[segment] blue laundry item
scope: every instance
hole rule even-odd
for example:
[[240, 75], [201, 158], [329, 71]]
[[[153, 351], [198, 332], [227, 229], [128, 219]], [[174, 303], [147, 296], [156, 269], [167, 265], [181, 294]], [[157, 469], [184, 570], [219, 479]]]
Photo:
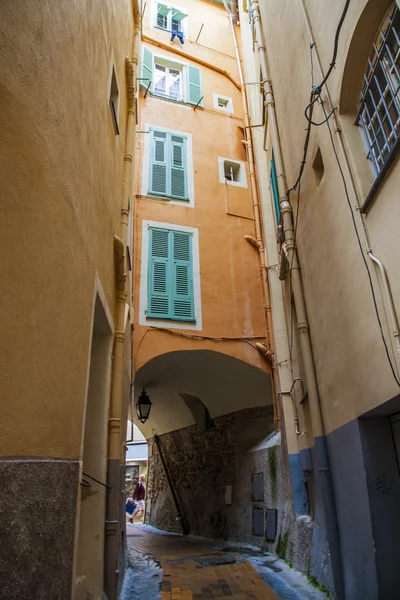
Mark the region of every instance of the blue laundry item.
[[136, 507], [136, 503], [131, 499], [128, 499], [126, 503], [126, 512], [131, 515], [132, 515]]
[[171, 33], [171, 41], [173, 41], [175, 37], [179, 37], [177, 38], [179, 39], [181, 44], [184, 44], [184, 36], [183, 32], [173, 29]]

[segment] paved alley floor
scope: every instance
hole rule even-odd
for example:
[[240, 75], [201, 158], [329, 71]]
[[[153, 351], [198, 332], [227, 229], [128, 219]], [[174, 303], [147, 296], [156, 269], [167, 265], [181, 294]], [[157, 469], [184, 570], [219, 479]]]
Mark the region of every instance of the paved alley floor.
[[224, 543], [191, 536], [185, 536], [160, 531], [146, 525], [139, 524], [127, 525], [127, 538], [129, 566], [120, 600], [216, 600], [228, 598], [235, 600], [319, 600], [325, 598], [323, 594], [308, 584], [305, 577], [287, 567], [289, 577], [285, 578], [283, 565], [277, 567], [277, 562], [284, 563], [271, 555], [267, 555]]

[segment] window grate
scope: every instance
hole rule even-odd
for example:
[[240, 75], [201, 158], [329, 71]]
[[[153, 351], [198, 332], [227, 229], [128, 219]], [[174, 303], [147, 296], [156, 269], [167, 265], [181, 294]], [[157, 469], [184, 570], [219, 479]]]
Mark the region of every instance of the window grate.
[[396, 4], [390, 10], [383, 21], [375, 38], [365, 71], [359, 111], [356, 122], [362, 129], [363, 135], [368, 151], [367, 156], [371, 160], [376, 177], [383, 170], [392, 150], [400, 136], [400, 11]]

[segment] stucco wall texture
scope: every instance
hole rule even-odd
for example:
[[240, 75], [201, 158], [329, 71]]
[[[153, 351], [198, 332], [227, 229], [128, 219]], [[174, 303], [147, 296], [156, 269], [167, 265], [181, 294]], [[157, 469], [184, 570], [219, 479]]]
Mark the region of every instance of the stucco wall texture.
[[[130, 2], [60, 3], [37, 1], [18, 3], [5, 0], [0, 7], [0, 28], [2, 37], [0, 98], [2, 215], [0, 240], [2, 293], [0, 315], [2, 335], [1, 356], [1, 395], [0, 454], [79, 458], [80, 454], [93, 312], [96, 273], [103, 288], [110, 313], [115, 314], [113, 235], [119, 232], [126, 105], [125, 82], [125, 57], [131, 54], [132, 19]], [[112, 56], [114, 60], [120, 89], [120, 136], [115, 136], [110, 115], [109, 96]]]
[[[154, 97], [149, 93], [144, 99], [144, 91], [140, 91], [140, 112], [139, 131], [148, 131], [150, 126], [158, 126], [191, 134], [193, 142], [194, 207], [148, 196], [147, 175], [144, 163], [150, 135], [144, 133], [137, 136], [137, 181], [135, 203], [135, 267], [134, 272], [135, 322], [134, 351], [136, 372], [155, 357], [178, 351], [211, 350], [232, 356], [270, 374], [270, 366], [254, 346], [241, 340], [221, 341], [221, 337], [236, 338], [260, 336], [258, 341], [265, 342], [266, 329], [257, 251], [244, 239], [244, 235], [254, 236], [249, 176], [243, 139], [243, 110], [240, 91], [229, 78], [205, 65], [181, 56], [183, 52], [207, 62], [229, 73], [238, 82], [239, 77], [228, 18], [222, 6], [194, 0], [182, 0], [182, 9], [187, 10], [187, 36], [183, 46], [177, 41], [170, 43], [170, 34], [154, 27], [154, 6], [150, 4], [143, 21], [144, 45], [156, 55], [160, 54], [171, 60], [181, 60], [201, 69], [204, 108], [198, 108], [194, 112], [193, 107]], [[142, 250], [142, 220], [198, 229], [199, 251], [202, 325], [200, 330], [184, 329], [185, 337], [148, 329], [153, 321], [147, 318], [146, 326], [139, 323], [141, 286], [148, 284], [143, 277]], [[247, 187], [237, 187], [219, 181], [218, 157], [236, 159], [245, 163]], [[234, 114], [230, 114], [214, 108], [213, 93], [219, 93], [233, 99]], [[175, 429], [191, 422], [181, 423], [181, 416], [175, 408], [176, 422]], [[155, 378], [169, 366], [160, 365]], [[171, 50], [158, 47], [157, 43], [167, 44]], [[206, 373], [196, 373], [195, 377], [207, 377]], [[203, 29], [197, 43], [196, 38], [203, 23]], [[168, 328], [172, 322], [164, 321], [162, 326]], [[150, 416], [148, 428], [154, 427]], [[242, 407], [252, 404], [249, 398]], [[197, 339], [203, 335], [212, 339]]]
[[[301, 198], [296, 241], [300, 260], [326, 434], [396, 395], [399, 390], [390, 370], [380, 332], [366, 270], [362, 258], [328, 131], [325, 125], [312, 128], [307, 162], [301, 184]], [[275, 99], [284, 162], [289, 187], [296, 181], [303, 152], [305, 122], [303, 109], [308, 105], [311, 85], [310, 38], [301, 2], [273, 0], [267, 3], [259, 2]], [[373, 180], [360, 130], [354, 125], [363, 73], [373, 38], [390, 2], [374, 0], [351, 2], [341, 32], [336, 65], [327, 85], [338, 120], [360, 203], [364, 202]], [[397, 229], [400, 209], [395, 191], [400, 186], [400, 168], [397, 162], [387, 173], [365, 218], [372, 250], [383, 262], [387, 271], [395, 305], [398, 311], [400, 300], [400, 280], [397, 259], [400, 248], [400, 240]], [[343, 9], [342, 3], [333, 3], [328, 8], [325, 3], [312, 0], [304, 0], [317, 46], [313, 50], [314, 82], [318, 84], [321, 78], [315, 53], [319, 53], [325, 73], [331, 61], [335, 31]], [[367, 257], [385, 335], [393, 364], [399, 366], [399, 357], [394, 349], [393, 329], [382, 293], [382, 280], [371, 260]], [[335, 143], [348, 185], [351, 206], [355, 208], [356, 203], [344, 157], [334, 132]], [[318, 186], [313, 164], [318, 148], [322, 156], [324, 171], [322, 179]], [[368, 246], [363, 234], [361, 220], [355, 210], [364, 255]], [[323, 119], [322, 109], [317, 106], [313, 117], [318, 121]], [[291, 194], [291, 200], [295, 215], [297, 210], [297, 194]], [[282, 31], [290, 32], [289, 36], [280, 35]]]
[[[294, 514], [285, 438], [273, 433], [273, 421], [272, 407], [246, 409], [215, 419], [215, 428], [201, 432], [197, 425], [171, 432], [160, 436], [162, 451], [191, 534], [252, 544], [270, 551], [276, 551], [297, 569], [310, 574], [314, 569], [311, 556], [312, 521], [307, 516], [296, 518]], [[171, 531], [181, 532], [177, 514], [154, 440], [150, 439], [149, 473], [147, 493], [147, 522], [159, 528]], [[277, 532], [275, 542], [268, 542], [264, 536], [255, 536], [252, 532], [252, 508], [278, 508]], [[263, 473], [264, 502], [252, 502], [252, 473]], [[232, 505], [225, 504], [225, 492], [228, 485], [232, 485]]]

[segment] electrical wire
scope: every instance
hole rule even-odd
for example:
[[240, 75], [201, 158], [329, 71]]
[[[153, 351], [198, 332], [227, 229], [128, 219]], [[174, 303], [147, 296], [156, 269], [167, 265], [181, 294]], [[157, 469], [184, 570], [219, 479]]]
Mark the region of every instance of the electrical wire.
[[357, 238], [364, 265], [366, 269], [373, 300], [375, 311], [387, 357], [393, 376], [398, 386], [400, 386], [400, 381], [397, 376], [390, 356], [389, 349], [384, 334], [381, 319], [379, 313], [376, 297], [371, 275], [362, 245], [349, 194], [346, 181], [340, 161], [336, 149], [331, 128], [323, 101], [322, 104], [322, 109], [326, 118], [326, 123], [328, 128], [333, 150], [340, 173], [348, 205], [351, 215], [353, 225]]
[[136, 349], [136, 356], [138, 355], [139, 349], [144, 339], [149, 332], [154, 331], [159, 331], [182, 337], [193, 339], [216, 341], [240, 341], [249, 345], [254, 349], [258, 351], [257, 347], [248, 340], [254, 340], [265, 339], [265, 335], [259, 336], [245, 336], [241, 337], [237, 336], [221, 336], [217, 337], [204, 335], [188, 334], [178, 331], [167, 328], [152, 326], [150, 326], [145, 332], [140, 340]]
[[[292, 191], [296, 189], [301, 179], [305, 167], [310, 135], [311, 125], [314, 125], [318, 126], [324, 124], [326, 121], [318, 123], [312, 121], [312, 114], [315, 103], [319, 100], [323, 88], [331, 74], [336, 63], [339, 39], [342, 26], [350, 4], [350, 0], [346, 0], [344, 8], [335, 33], [333, 54], [331, 62], [327, 72], [321, 83], [317, 86], [313, 85], [313, 71], [312, 52], [314, 44], [310, 44], [311, 70], [312, 86], [309, 104], [307, 106], [304, 113], [308, 123], [303, 153], [303, 157], [301, 161], [299, 174], [295, 184], [287, 191], [288, 195]], [[332, 116], [334, 109], [332, 109], [330, 116]]]

